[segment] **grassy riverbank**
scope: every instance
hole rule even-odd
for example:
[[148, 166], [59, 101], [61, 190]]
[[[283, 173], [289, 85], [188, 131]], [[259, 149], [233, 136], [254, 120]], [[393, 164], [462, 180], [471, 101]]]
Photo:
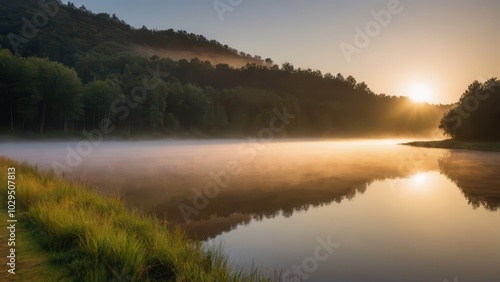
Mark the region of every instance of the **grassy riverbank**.
[[[22, 278], [24, 274], [26, 279], [30, 281], [28, 272], [33, 274], [50, 275], [59, 280], [84, 281], [269, 281], [256, 273], [249, 276], [228, 264], [227, 258], [220, 249], [205, 250], [200, 243], [188, 240], [181, 231], [173, 231], [157, 219], [147, 217], [137, 211], [127, 209], [122, 201], [117, 198], [103, 197], [83, 184], [69, 182], [57, 176], [40, 172], [33, 166], [19, 163], [0, 157], [0, 193], [7, 196], [7, 167], [16, 167], [16, 217], [18, 221], [16, 232], [18, 251], [17, 278]], [[6, 205], [2, 204], [2, 222], [7, 212]], [[35, 256], [36, 263], [22, 263]], [[7, 250], [2, 245], [2, 258]], [[25, 244], [31, 244], [29, 251]]]
[[485, 151], [489, 151], [500, 152], [500, 142], [473, 141], [460, 141], [452, 139], [447, 140], [431, 141], [418, 141], [401, 144], [406, 145], [420, 147], [435, 148], [458, 149], [472, 150]]
[[11, 260], [6, 256], [10, 254], [10, 247], [7, 243], [10, 236], [10, 232], [4, 226], [8, 219], [6, 201], [2, 201], [0, 208], [0, 220], [2, 223], [2, 227], [0, 231], [0, 263], [2, 266], [0, 276], [0, 281], [71, 281], [66, 269], [59, 267], [51, 262], [51, 254], [43, 249], [41, 245], [36, 241], [35, 234], [27, 229], [27, 224], [20, 222], [16, 224], [16, 241], [19, 242], [16, 246], [16, 264], [15, 275], [9, 273], [7, 264]]

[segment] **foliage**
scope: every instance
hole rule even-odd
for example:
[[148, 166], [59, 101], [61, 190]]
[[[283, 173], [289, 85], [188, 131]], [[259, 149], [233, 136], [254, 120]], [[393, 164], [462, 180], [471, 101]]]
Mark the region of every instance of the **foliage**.
[[483, 83], [476, 81], [470, 84], [459, 100], [456, 106], [445, 113], [439, 124], [439, 128], [446, 134], [456, 139], [463, 140], [500, 140], [500, 83], [496, 78], [492, 78]]
[[[110, 133], [122, 136], [145, 135], [163, 135], [229, 137], [239, 137], [252, 135], [269, 126], [274, 111], [282, 111], [284, 107], [297, 118], [281, 132], [281, 136], [338, 136], [426, 134], [433, 129], [449, 106], [424, 104], [419, 106], [405, 98], [376, 94], [363, 82], [359, 82], [352, 76], [323, 74], [318, 70], [298, 68], [287, 62], [280, 67], [267, 58], [254, 57], [202, 36], [169, 29], [160, 31], [132, 27], [114, 16], [104, 13], [95, 14], [84, 7], [77, 8], [71, 3], [61, 5], [57, 16], [50, 18], [50, 24], [38, 30], [37, 35], [19, 48], [19, 55], [14, 56], [5, 50], [0, 51], [3, 57], [14, 57], [11, 61], [32, 62], [32, 71], [19, 63], [5, 64], [1, 72], [5, 75], [0, 86], [0, 131], [24, 130], [31, 131], [65, 131], [80, 132], [84, 130], [99, 129], [101, 120], [111, 120], [114, 130]], [[145, 57], [133, 51], [133, 46], [146, 46], [171, 50], [193, 51], [220, 55], [228, 60], [246, 58], [249, 64], [238, 68], [225, 64], [213, 65], [209, 62], [196, 59], [175, 61], [169, 58]], [[23, 26], [22, 17], [30, 18], [30, 13], [38, 4], [33, 0], [0, 2], [9, 13], [1, 16], [10, 23], [0, 26], [0, 44], [14, 50], [8, 39], [8, 33], [19, 34]], [[143, 91], [145, 99], [134, 99], [134, 91], [145, 85], [143, 81], [159, 71], [170, 75], [156, 78], [157, 86]], [[75, 73], [84, 84], [81, 88]]]
[[121, 89], [119, 83], [116, 79], [107, 79], [105, 80], [96, 80], [89, 83], [84, 86], [83, 93], [84, 102], [86, 109], [87, 116], [92, 117], [92, 124], [93, 128], [97, 127], [97, 122], [102, 119], [110, 117], [111, 111], [109, 106], [112, 102], [120, 97], [121, 93]]
[[[68, 4], [59, 3], [59, 11], [52, 17], [48, 16], [48, 24], [37, 31], [36, 37], [31, 39], [25, 44], [21, 44], [17, 50], [24, 56], [33, 56], [46, 57], [70, 65], [74, 64], [75, 55], [92, 49], [100, 53], [110, 55], [117, 50], [129, 50], [131, 46], [148, 46], [154, 48], [163, 48], [168, 45], [169, 49], [195, 51], [201, 50], [233, 58], [245, 58], [249, 63], [266, 64], [259, 56], [251, 56], [214, 40], [210, 40], [201, 35], [190, 33], [184, 30], [152, 30], [143, 26], [139, 28], [133, 27], [121, 20], [117, 16], [106, 13], [94, 13], [83, 6], [77, 7], [69, 1]], [[0, 0], [1, 9], [9, 12], [0, 14], [0, 23], [9, 23], [5, 26], [0, 24], [0, 45], [13, 48], [7, 35], [11, 32], [20, 35], [24, 24], [23, 17], [29, 20], [33, 19], [33, 13], [42, 9], [37, 0], [20, 0], [16, 1]]]
[[82, 85], [76, 71], [65, 66], [60, 63], [34, 57], [27, 58], [23, 58], [17, 55], [10, 54], [3, 49], [0, 58], [0, 89], [2, 89], [2, 98], [0, 101], [0, 105], [4, 104], [4, 109], [10, 108], [10, 117], [11, 129], [14, 128], [15, 120], [21, 120], [23, 129], [27, 127], [25, 122], [36, 121], [40, 125], [39, 130], [43, 132], [46, 120], [49, 120], [54, 127], [60, 125], [60, 129], [67, 131], [67, 123], [68, 119], [78, 119], [82, 113], [82, 108], [83, 104], [81, 103]]

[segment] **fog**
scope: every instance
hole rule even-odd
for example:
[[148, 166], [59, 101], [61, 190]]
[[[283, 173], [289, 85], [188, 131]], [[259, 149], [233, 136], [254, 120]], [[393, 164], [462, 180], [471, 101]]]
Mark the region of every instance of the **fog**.
[[200, 51], [182, 50], [176, 50], [157, 48], [149, 46], [134, 45], [130, 48], [139, 53], [148, 57], [157, 56], [165, 58], [169, 58], [176, 61], [183, 59], [190, 60], [196, 58], [202, 61], [209, 61], [213, 65], [222, 64], [226, 64], [232, 67], [236, 68], [240, 68], [248, 64], [257, 63], [255, 59], [241, 57], [236, 55], [232, 56], [228, 56], [209, 52], [201, 50]]

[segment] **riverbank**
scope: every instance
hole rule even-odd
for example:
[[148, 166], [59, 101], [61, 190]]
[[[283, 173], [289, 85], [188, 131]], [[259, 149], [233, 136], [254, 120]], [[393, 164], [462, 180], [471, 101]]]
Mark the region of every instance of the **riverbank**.
[[[50, 259], [50, 253], [46, 251], [36, 242], [34, 234], [30, 232], [27, 226], [24, 222], [16, 223], [15, 240], [20, 243], [15, 245], [9, 242], [11, 231], [2, 226], [0, 234], [0, 263], [3, 266], [0, 275], [0, 281], [71, 281], [66, 270], [52, 263]], [[2, 201], [0, 208], [0, 220], [4, 225], [9, 219], [7, 212], [7, 201]], [[9, 266], [11, 259], [6, 256], [12, 256], [10, 251], [13, 246], [16, 250], [15, 255], [15, 269], [8, 273], [11, 267]]]
[[472, 141], [460, 141], [452, 139], [446, 139], [448, 140], [430, 141], [417, 141], [400, 144], [405, 145], [419, 147], [434, 148], [457, 149], [485, 151], [500, 152], [500, 142]]
[[[188, 240], [183, 232], [155, 219], [130, 209], [118, 197], [103, 197], [83, 183], [74, 183], [52, 174], [40, 172], [37, 168], [25, 163], [21, 164], [0, 156], [0, 193], [7, 196], [8, 168], [15, 168], [15, 174], [10, 174], [9, 191], [15, 191], [15, 196], [16, 244], [20, 248], [16, 255], [16, 279], [27, 273], [54, 273], [63, 280], [82, 281], [272, 281], [254, 271], [252, 275], [245, 275], [242, 270], [230, 265], [226, 256], [220, 248], [206, 249], [198, 242]], [[36, 248], [26, 252], [20, 252], [22, 245], [31, 242]], [[38, 260], [43, 263], [21, 263], [32, 259], [33, 252], [37, 252]], [[6, 203], [1, 205], [3, 215], [7, 214]], [[2, 258], [9, 254], [1, 253]], [[10, 251], [0, 247], [3, 252]]]

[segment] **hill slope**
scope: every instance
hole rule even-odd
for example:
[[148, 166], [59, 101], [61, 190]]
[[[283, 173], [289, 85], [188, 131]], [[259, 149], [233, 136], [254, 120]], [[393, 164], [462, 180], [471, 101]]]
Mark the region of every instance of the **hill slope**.
[[[104, 13], [94, 14], [83, 6], [79, 8], [70, 3], [67, 5], [59, 4], [55, 1], [48, 1], [46, 6], [38, 5], [38, 1], [28, 0], [11, 1], [0, 0], [0, 8], [4, 11], [9, 11], [0, 15], [0, 44], [24, 55], [46, 56], [53, 60], [69, 62], [69, 55], [79, 52], [93, 50], [99, 50], [109, 45], [120, 49], [137, 51], [145, 55], [167, 56], [176, 59], [190, 59], [196, 57], [216, 63], [226, 63], [240, 68], [248, 63], [265, 64], [258, 56], [254, 57], [240, 52], [214, 40], [209, 40], [203, 36], [190, 33], [182, 30], [178, 31], [171, 29], [159, 31], [150, 30], [145, 27], [138, 29], [132, 27], [115, 16]], [[23, 33], [23, 29], [26, 24], [23, 18], [28, 19], [37, 30], [36, 37], [31, 39], [25, 44], [13, 44], [7, 34], [12, 33], [29, 39], [30, 32]], [[42, 21], [42, 17], [34, 17], [39, 12], [45, 13], [47, 21], [39, 26], [35, 24]], [[24, 31], [30, 31], [29, 27]]]
[[[252, 57], [202, 36], [174, 30], [153, 31], [146, 28], [135, 29], [113, 15], [93, 13], [84, 8], [77, 8], [72, 5], [54, 4], [45, 9], [33, 0], [8, 1], [0, 0], [0, 7], [5, 13], [0, 14], [0, 44], [23, 57], [13, 56], [4, 50], [0, 54], [0, 92], [0, 130], [7, 132], [18, 130], [40, 132], [52, 131], [78, 132], [100, 128], [105, 134], [134, 135], [140, 134], [224, 137], [239, 137], [269, 133], [269, 128], [275, 128], [273, 135], [295, 137], [419, 135], [427, 134], [436, 128], [442, 115], [451, 107], [444, 105], [416, 104], [405, 98], [373, 93], [364, 82], [358, 82], [351, 76], [324, 74], [317, 70], [296, 68], [288, 63], [278, 66], [269, 59], [263, 61], [257, 56]], [[32, 16], [42, 10], [46, 14], [47, 21], [30, 31], [29, 25], [36, 21]], [[102, 130], [103, 120], [114, 131]], [[52, 62], [40, 60], [35, 57], [48, 57]], [[283, 116], [294, 117], [284, 121]]]

